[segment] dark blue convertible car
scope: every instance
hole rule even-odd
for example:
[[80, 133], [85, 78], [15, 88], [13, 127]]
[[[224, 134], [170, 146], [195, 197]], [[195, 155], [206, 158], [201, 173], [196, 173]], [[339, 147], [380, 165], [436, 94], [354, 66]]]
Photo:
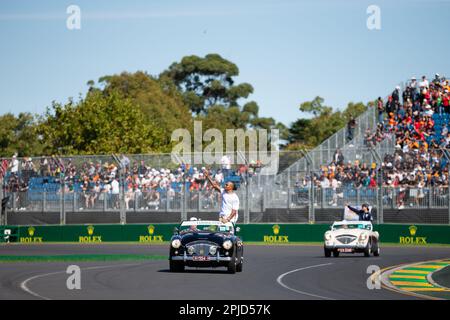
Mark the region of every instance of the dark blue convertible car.
[[234, 233], [240, 231], [231, 223], [222, 223], [218, 221], [200, 221], [183, 221], [176, 230], [170, 242], [170, 251], [169, 260], [171, 272], [180, 272], [184, 271], [185, 267], [226, 267], [229, 273], [241, 272], [243, 265], [243, 241]]

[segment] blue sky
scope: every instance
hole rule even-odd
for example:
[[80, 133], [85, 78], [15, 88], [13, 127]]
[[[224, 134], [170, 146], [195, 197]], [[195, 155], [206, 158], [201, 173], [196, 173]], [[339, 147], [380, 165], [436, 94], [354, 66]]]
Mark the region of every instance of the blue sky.
[[[269, 116], [287, 124], [301, 116], [298, 105], [320, 94], [328, 105], [341, 109], [350, 101], [368, 101], [380, 96], [386, 96], [398, 83], [411, 77], [425, 74], [431, 77], [437, 72], [450, 77], [450, 42], [448, 37], [450, 28], [450, 0], [304, 0], [231, 0], [223, 1], [185, 0], [121, 1], [43, 0], [1, 0], [0, 8], [0, 113], [21, 112], [43, 113], [53, 100], [65, 103], [69, 97], [77, 97], [87, 89], [86, 82], [109, 74], [141, 70], [157, 75], [175, 61], [192, 54], [203, 56], [209, 53], [217, 53], [237, 64], [240, 70], [239, 82], [250, 82], [256, 91], [250, 98], [258, 102], [261, 116]], [[367, 7], [373, 4], [381, 8], [381, 30], [371, 31], [366, 28]], [[67, 7], [73, 3], [81, 8], [81, 30], [66, 29]]]

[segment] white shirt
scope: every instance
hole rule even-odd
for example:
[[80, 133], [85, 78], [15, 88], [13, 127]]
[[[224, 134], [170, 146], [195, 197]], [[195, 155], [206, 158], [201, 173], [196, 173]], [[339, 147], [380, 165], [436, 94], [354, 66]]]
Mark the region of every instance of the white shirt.
[[330, 186], [329, 180], [326, 178], [324, 178], [321, 182], [321, 187], [324, 188], [329, 188]]
[[334, 190], [339, 187], [339, 183], [338, 182], [334, 177], [331, 182], [331, 186]]
[[19, 161], [17, 159], [13, 159], [12, 161], [11, 170], [12, 173], [17, 173], [19, 168]]
[[427, 87], [429, 87], [429, 83], [427, 79], [425, 79], [421, 81], [419, 85], [421, 87], [429, 88]]
[[224, 155], [221, 159], [222, 168], [225, 169], [231, 169], [231, 159], [226, 155]]
[[118, 194], [120, 193], [119, 186], [119, 182], [117, 180], [113, 180], [111, 183], [111, 193], [114, 194]]
[[236, 193], [235, 192], [227, 193], [222, 187], [221, 189], [221, 193], [222, 199], [221, 210], [219, 214], [220, 217], [229, 217], [232, 212], [232, 210], [236, 210], [236, 214], [231, 221], [231, 222], [236, 223], [238, 218], [238, 214], [237, 212], [239, 209], [239, 199]]
[[222, 173], [216, 173], [214, 177], [214, 179], [217, 183], [221, 184], [222, 183], [224, 178]]

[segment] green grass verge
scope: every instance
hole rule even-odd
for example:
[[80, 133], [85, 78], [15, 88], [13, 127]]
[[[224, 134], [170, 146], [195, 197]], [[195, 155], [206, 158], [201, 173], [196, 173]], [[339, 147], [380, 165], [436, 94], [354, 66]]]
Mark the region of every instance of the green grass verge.
[[96, 261], [94, 262], [103, 261], [126, 261], [149, 260], [166, 260], [169, 258], [167, 256], [157, 255], [135, 255], [113, 254], [109, 255], [95, 254], [77, 254], [75, 255], [44, 255], [28, 256], [6, 255], [0, 255], [0, 263], [17, 262], [87, 262]]

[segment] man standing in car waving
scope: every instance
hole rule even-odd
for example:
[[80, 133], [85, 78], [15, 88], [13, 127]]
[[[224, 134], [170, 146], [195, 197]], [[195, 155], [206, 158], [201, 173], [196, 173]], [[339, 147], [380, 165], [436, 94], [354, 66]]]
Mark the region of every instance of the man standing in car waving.
[[359, 216], [359, 220], [362, 221], [373, 221], [373, 218], [368, 204], [363, 204], [361, 210], [352, 207], [347, 204], [346, 203], [346, 207], [350, 210], [357, 214]]
[[221, 188], [218, 183], [214, 182], [211, 178], [208, 171], [205, 169], [203, 172], [208, 181], [215, 190], [221, 192], [221, 210], [219, 214], [219, 219], [222, 223], [233, 222], [235, 225], [238, 219], [239, 202], [239, 198], [234, 191], [234, 183], [230, 181], [226, 182], [225, 188]]

